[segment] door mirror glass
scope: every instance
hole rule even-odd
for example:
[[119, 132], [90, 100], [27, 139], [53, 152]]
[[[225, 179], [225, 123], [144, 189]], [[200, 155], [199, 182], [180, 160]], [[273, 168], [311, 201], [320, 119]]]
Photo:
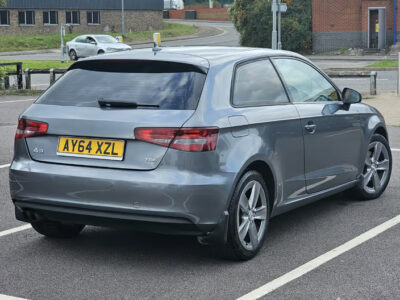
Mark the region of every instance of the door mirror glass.
[[351, 104], [360, 103], [362, 99], [362, 95], [358, 92], [352, 89], [348, 88], [344, 88], [343, 93], [342, 91], [343, 98], [343, 102], [346, 104]]

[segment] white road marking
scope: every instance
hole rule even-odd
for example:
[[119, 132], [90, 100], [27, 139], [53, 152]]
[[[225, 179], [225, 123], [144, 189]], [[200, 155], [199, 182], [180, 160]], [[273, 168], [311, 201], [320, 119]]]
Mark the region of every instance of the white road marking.
[[0, 165], [0, 170], [2, 168], [6, 168], [10, 166], [10, 164], [3, 164], [5, 165]]
[[0, 237], [2, 237], [15, 233], [26, 230], [31, 228], [31, 226], [30, 224], [26, 224], [18, 227], [13, 228], [3, 231], [0, 232]]
[[348, 251], [370, 240], [378, 235], [399, 224], [400, 222], [400, 215], [399, 215], [377, 226], [366, 232], [318, 257], [287, 273], [273, 280], [262, 286], [237, 299], [240, 300], [249, 300], [258, 299], [267, 295], [275, 290], [308, 273], [322, 265], [330, 261]]
[[33, 101], [37, 99], [35, 98], [31, 98], [33, 99], [22, 99], [16, 100], [4, 101], [0, 101], [0, 104], [5, 104], [9, 103], [22, 102]]
[[28, 300], [25, 298], [21, 298], [10, 296], [0, 294], [0, 300]]
[[391, 151], [399, 152], [400, 150], [400, 149], [395, 148], [391, 148]]

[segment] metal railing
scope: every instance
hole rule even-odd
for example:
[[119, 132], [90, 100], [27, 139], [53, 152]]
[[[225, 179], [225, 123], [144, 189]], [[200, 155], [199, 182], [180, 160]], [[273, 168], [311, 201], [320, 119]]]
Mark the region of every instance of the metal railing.
[[330, 70], [326, 70], [327, 75], [332, 78], [370, 78], [370, 95], [376, 95], [377, 93], [377, 77], [378, 73], [375, 71], [348, 71]]
[[34, 74], [49, 74], [49, 78], [50, 84], [51, 86], [56, 80], [56, 75], [59, 74], [63, 74], [68, 70], [66, 69], [26, 69], [24, 70], [25, 84], [25, 88], [27, 89], [31, 89], [31, 75]]
[[23, 83], [22, 66], [22, 62], [13, 62], [11, 63], [0, 63], [0, 66], [16, 66], [16, 71], [7, 72], [7, 75], [5, 76], [4, 83], [6, 89], [8, 89], [10, 87], [10, 83], [9, 76], [12, 75], [16, 75], [17, 77], [17, 83], [18, 89], [23, 89]]
[[[9, 72], [5, 79], [5, 89], [9, 88], [9, 75], [17, 75], [18, 89], [23, 89], [23, 78], [22, 74], [24, 74], [25, 80], [25, 89], [31, 89], [32, 85], [31, 76], [34, 74], [49, 74], [49, 81], [51, 86], [56, 80], [56, 74], [64, 74], [68, 69], [26, 69], [22, 73], [22, 63], [8, 63], [6, 64], [0, 64], [0, 66], [5, 65], [17, 65], [17, 72]], [[370, 78], [370, 95], [377, 95], [377, 79], [378, 73], [375, 71], [372, 72], [368, 71], [342, 71], [329, 69], [325, 71], [329, 77], [334, 78]]]

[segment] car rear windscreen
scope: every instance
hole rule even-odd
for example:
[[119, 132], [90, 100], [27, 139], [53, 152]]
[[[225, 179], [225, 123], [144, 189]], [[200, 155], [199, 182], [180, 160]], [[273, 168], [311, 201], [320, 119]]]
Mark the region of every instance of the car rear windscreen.
[[206, 76], [206, 71], [192, 65], [157, 61], [123, 61], [103, 60], [101, 61], [88, 61], [78, 62], [38, 99], [35, 103], [42, 104], [68, 106], [99, 107], [98, 100], [120, 101], [159, 106], [159, 109], [170, 110], [192, 110], [196, 109], [204, 84]]

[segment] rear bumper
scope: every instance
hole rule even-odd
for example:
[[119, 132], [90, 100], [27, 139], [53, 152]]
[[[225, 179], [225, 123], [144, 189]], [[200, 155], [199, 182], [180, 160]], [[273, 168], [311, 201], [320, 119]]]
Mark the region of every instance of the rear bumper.
[[57, 205], [51, 205], [39, 204], [34, 202], [20, 201], [14, 201], [16, 219], [25, 222], [33, 222], [45, 220], [60, 221], [67, 223], [101, 226], [129, 227], [136, 230], [171, 234], [194, 235], [202, 235], [211, 232], [215, 229], [216, 225], [210, 224], [199, 224], [195, 225], [186, 219], [171, 217], [165, 217], [146, 215], [141, 215], [130, 213], [103, 211], [104, 210], [88, 209], [79, 207], [68, 207]]
[[16, 207], [16, 215], [19, 220], [30, 222], [35, 218], [39, 218], [92, 225], [126, 225], [134, 227], [140, 230], [178, 234], [205, 235], [214, 231], [220, 224], [225, 222], [226, 210], [230, 193], [234, 178], [234, 174], [228, 173], [207, 176], [200, 174], [160, 167], [152, 171], [135, 171], [73, 166], [37, 162], [29, 159], [22, 159], [12, 163], [9, 174], [11, 195]]

